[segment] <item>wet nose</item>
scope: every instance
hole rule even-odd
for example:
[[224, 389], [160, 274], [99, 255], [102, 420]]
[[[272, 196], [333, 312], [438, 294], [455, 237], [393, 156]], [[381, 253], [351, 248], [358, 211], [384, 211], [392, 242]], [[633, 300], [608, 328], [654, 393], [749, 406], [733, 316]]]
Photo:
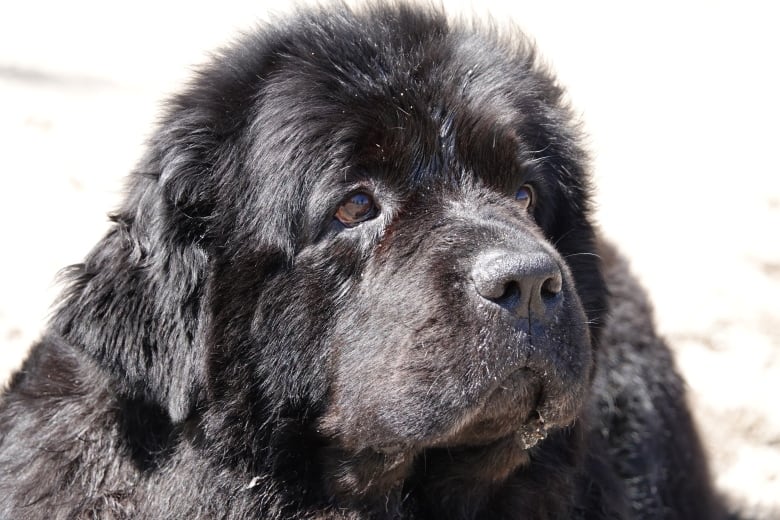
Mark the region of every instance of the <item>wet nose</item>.
[[531, 315], [541, 319], [557, 306], [561, 300], [562, 280], [562, 273], [556, 261], [544, 251], [536, 251], [529, 253], [510, 251], [490, 251], [479, 256], [474, 264], [471, 275], [477, 293], [481, 297], [499, 305], [520, 318], [527, 318]]

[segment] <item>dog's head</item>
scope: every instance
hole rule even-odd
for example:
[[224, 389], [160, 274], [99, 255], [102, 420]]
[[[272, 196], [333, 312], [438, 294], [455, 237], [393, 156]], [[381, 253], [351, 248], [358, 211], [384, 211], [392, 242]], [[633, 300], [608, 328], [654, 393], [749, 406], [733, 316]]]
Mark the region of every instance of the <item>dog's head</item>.
[[[403, 8], [381, 8], [369, 13], [320, 12], [244, 39], [214, 59], [183, 94], [175, 98], [118, 218], [119, 226], [91, 258], [92, 271], [132, 277], [146, 292], [138, 314], [149, 313], [143, 342], [114, 345], [79, 340], [131, 388], [166, 406], [175, 422], [189, 416], [197, 403], [221, 419], [208, 432], [231, 453], [258, 455], [260, 448], [299, 437], [306, 455], [341, 468], [340, 486], [350, 492], [408, 477], [416, 455], [441, 449], [499, 453], [486, 476], [497, 479], [522, 462], [525, 452], [553, 429], [570, 425], [581, 408], [590, 377], [595, 326], [604, 308], [604, 292], [589, 222], [584, 158], [560, 90], [521, 36], [453, 27], [441, 16]], [[95, 284], [95, 276], [82, 276], [80, 298]], [[78, 315], [68, 315], [64, 329], [72, 335]], [[115, 273], [127, 263], [137, 266], [131, 275]]]

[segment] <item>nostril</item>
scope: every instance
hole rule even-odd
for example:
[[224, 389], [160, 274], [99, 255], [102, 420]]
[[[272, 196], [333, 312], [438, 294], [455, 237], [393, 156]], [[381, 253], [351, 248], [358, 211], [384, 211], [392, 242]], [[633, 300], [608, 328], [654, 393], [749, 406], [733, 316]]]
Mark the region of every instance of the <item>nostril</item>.
[[521, 291], [520, 287], [518, 283], [514, 281], [510, 281], [505, 285], [503, 293], [498, 298], [494, 298], [496, 302], [502, 305], [507, 305], [516, 304], [518, 303], [521, 295]]
[[562, 289], [562, 278], [560, 272], [558, 272], [551, 276], [544, 281], [540, 289], [542, 300], [548, 301], [558, 296]]

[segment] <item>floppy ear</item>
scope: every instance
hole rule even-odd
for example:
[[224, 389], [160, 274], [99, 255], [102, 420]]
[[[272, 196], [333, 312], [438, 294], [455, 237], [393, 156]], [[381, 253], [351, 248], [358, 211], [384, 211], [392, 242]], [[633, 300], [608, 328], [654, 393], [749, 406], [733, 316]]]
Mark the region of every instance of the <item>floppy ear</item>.
[[[198, 230], [197, 218], [187, 227], [180, 228], [176, 210], [166, 198], [159, 176], [137, 173], [132, 176], [130, 191], [123, 208], [112, 217], [114, 225], [81, 264], [71, 267], [66, 274], [69, 284], [54, 315], [53, 325], [68, 342], [92, 356], [109, 374], [124, 397], [155, 403], [168, 411], [172, 421], [181, 421], [191, 413], [203, 386], [203, 355], [199, 343], [203, 286], [208, 263], [208, 252], [193, 238]], [[160, 165], [147, 160], [144, 169]]]
[[294, 210], [278, 207], [300, 197], [300, 190], [286, 178], [279, 182], [263, 182], [265, 178], [285, 175], [274, 143], [291, 137], [263, 119], [263, 91], [286, 37], [282, 31], [269, 30], [264, 36], [250, 35], [236, 45], [226, 49], [198, 72], [188, 88], [168, 102], [168, 109], [137, 170], [130, 177], [128, 195], [121, 209], [112, 217], [114, 225], [81, 265], [69, 269], [70, 284], [54, 316], [53, 325], [63, 337], [96, 359], [112, 376], [126, 395], [151, 401], [166, 409], [174, 422], [185, 419], [204, 395], [207, 350], [205, 329], [209, 324], [208, 285], [217, 257], [232, 258], [237, 252], [254, 254], [256, 258], [291, 254]]
[[[217, 229], [213, 223], [226, 220], [214, 210], [226, 186], [235, 181], [239, 161], [236, 147], [252, 103], [251, 86], [213, 67], [204, 71], [189, 90], [171, 101], [168, 111], [139, 166], [130, 177], [127, 196], [121, 208], [112, 218], [112, 227], [81, 264], [71, 267], [66, 273], [68, 286], [53, 316], [52, 326], [63, 338], [95, 359], [109, 374], [123, 396], [153, 403], [168, 411], [173, 422], [184, 420], [193, 410], [204, 389], [205, 357], [202, 329], [206, 320], [205, 289], [209, 266], [217, 246], [214, 239], [225, 229]], [[201, 76], [214, 75], [214, 82]]]

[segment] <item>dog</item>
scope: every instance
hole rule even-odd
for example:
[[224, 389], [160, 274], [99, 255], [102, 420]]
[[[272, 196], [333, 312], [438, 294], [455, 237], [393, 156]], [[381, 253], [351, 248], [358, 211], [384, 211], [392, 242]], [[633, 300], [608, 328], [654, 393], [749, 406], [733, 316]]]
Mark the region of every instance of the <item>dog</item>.
[[306, 9], [248, 35], [216, 55], [181, 93], [172, 98], [107, 233], [82, 263], [67, 270], [67, 287], [44, 334], [5, 391], [0, 408], [0, 512], [2, 518], [297, 519], [718, 519], [723, 510], [710, 485], [706, 460], [686, 404], [685, 389], [665, 343], [653, 331], [651, 306], [618, 253], [600, 238], [592, 223], [587, 153], [563, 91], [520, 31], [450, 21], [437, 9], [390, 2], [357, 9], [341, 5]]

